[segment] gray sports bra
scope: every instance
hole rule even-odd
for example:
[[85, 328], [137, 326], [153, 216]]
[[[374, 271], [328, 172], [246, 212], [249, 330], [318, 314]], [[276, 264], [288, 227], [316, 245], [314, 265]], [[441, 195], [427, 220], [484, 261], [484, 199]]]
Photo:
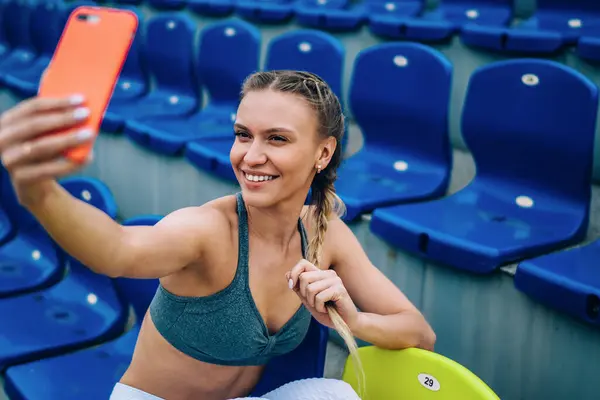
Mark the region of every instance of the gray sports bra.
[[[230, 285], [216, 293], [205, 297], [184, 297], [170, 293], [160, 285], [150, 306], [150, 314], [153, 322], [160, 334], [174, 347], [193, 358], [209, 363], [225, 365], [264, 365], [271, 358], [291, 351], [301, 343], [305, 336], [311, 320], [310, 312], [302, 305], [285, 325], [275, 334], [271, 335], [254, 302], [248, 283], [248, 255], [249, 249], [247, 213], [241, 193], [237, 193], [237, 206], [239, 222], [239, 250], [237, 270], [234, 278]], [[297, 226], [301, 234], [302, 254], [306, 258], [307, 239], [305, 229], [300, 219]]]

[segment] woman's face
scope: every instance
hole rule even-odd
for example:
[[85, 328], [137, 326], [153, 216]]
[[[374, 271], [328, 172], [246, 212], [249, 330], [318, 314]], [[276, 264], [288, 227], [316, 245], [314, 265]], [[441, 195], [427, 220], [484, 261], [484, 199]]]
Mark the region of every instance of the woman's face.
[[230, 161], [240, 184], [246, 203], [256, 207], [268, 207], [288, 199], [307, 195], [319, 161], [325, 169], [324, 161], [328, 161], [330, 157], [321, 162], [323, 154], [328, 152], [317, 132], [318, 121], [315, 111], [298, 95], [269, 90], [247, 92], [239, 105], [234, 126], [236, 137], [230, 153]]

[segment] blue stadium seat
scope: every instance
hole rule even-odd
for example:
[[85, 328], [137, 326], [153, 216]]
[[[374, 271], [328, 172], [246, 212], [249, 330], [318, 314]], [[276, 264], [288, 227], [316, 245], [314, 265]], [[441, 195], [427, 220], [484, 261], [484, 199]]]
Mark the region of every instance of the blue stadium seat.
[[214, 138], [203, 139], [188, 143], [185, 149], [184, 156], [190, 163], [200, 170], [219, 176], [219, 177], [232, 182], [238, 182], [230, 161], [229, 153], [234, 142], [233, 128], [230, 132], [230, 137]]
[[7, 214], [5, 210], [0, 206], [0, 245], [4, 243], [10, 236], [13, 231], [13, 226], [10, 219]]
[[157, 10], [178, 10], [183, 8], [186, 4], [186, 0], [147, 0], [147, 4]]
[[419, 16], [423, 11], [425, 7], [424, 1], [420, 0], [399, 0], [393, 1], [371, 0], [365, 0], [365, 6], [367, 7], [369, 28], [372, 33], [378, 36], [391, 38], [396, 36], [403, 26], [405, 20], [409, 18]]
[[[147, 93], [149, 89], [148, 77], [142, 60], [141, 49], [145, 27], [145, 20], [144, 16], [139, 8], [128, 5], [122, 5], [118, 8], [126, 9], [135, 12], [138, 18], [138, 28], [136, 34], [129, 51], [111, 98], [111, 102], [124, 102], [132, 100], [137, 100]], [[110, 102], [107, 111], [112, 112]]]
[[[108, 399], [114, 386], [130, 363], [142, 320], [158, 286], [158, 279], [138, 279], [118, 278], [114, 280], [119, 300], [123, 308], [131, 305], [135, 315], [135, 325], [121, 336], [92, 348], [85, 349], [51, 358], [47, 358], [8, 368], [6, 375], [6, 392], [13, 400], [41, 400], [51, 398], [66, 400], [104, 400]], [[124, 222], [124, 225], [153, 225], [160, 220], [160, 216], [145, 215], [132, 218]]]
[[[13, 193], [10, 184], [9, 178], [5, 170], [0, 166], [0, 246], [13, 237], [17, 228], [13, 223], [13, 221], [17, 222], [14, 215], [11, 217], [8, 216], [14, 212], [14, 207], [13, 209], [14, 202], [8, 202], [8, 208], [6, 202], [2, 201], [3, 193], [7, 190], [3, 188], [6, 186], [10, 193]], [[3, 271], [6, 267], [0, 261], [0, 276], [3, 276]], [[8, 269], [12, 268], [9, 264]]]
[[514, 279], [516, 288], [543, 304], [566, 313], [579, 319], [595, 325], [600, 325], [600, 271], [597, 266], [600, 259], [600, 238], [591, 243], [574, 249], [560, 251], [524, 261], [518, 265]]
[[596, 62], [600, 61], [600, 35], [598, 36], [582, 36], [578, 41], [576, 49], [576, 54], [581, 58], [592, 62]]
[[[288, 69], [309, 71], [318, 75], [328, 83], [336, 94], [341, 98], [342, 82], [344, 59], [344, 49], [341, 43], [331, 35], [321, 31], [305, 29], [307, 30], [296, 30], [277, 36], [269, 44], [265, 64], [265, 70], [284, 70]], [[237, 181], [230, 164], [229, 153], [234, 139], [232, 127], [227, 135], [221, 138], [199, 139], [187, 144], [185, 151], [185, 157], [198, 168], [214, 173], [227, 180]]]
[[202, 31], [198, 55], [198, 74], [209, 94], [210, 101], [205, 108], [191, 115], [182, 117], [130, 119], [126, 121], [124, 133], [135, 142], [160, 154], [174, 155], [182, 152], [187, 142], [207, 137], [232, 137], [232, 127], [239, 100], [239, 92], [245, 78], [259, 68], [260, 50], [260, 32], [256, 27], [240, 19], [230, 19], [209, 25]]
[[600, 3], [594, 0], [537, 0], [537, 11], [532, 16], [516, 26], [511, 28], [493, 28], [474, 25], [470, 25], [463, 30], [461, 38], [464, 43], [470, 46], [488, 48], [498, 51], [505, 51], [535, 54], [549, 54], [559, 51], [565, 46], [575, 45], [581, 36], [600, 37]]
[[280, 35], [272, 39], [268, 46], [265, 64], [265, 70], [283, 70], [288, 69], [308, 71], [317, 75], [327, 82], [337, 96], [342, 98], [342, 85], [345, 50], [341, 42], [330, 34], [316, 30], [308, 29], [298, 29]]
[[0, 166], [0, 205], [10, 222], [8, 241], [0, 245], [0, 298], [14, 295], [33, 290], [53, 283], [59, 280], [63, 272], [63, 266], [61, 258], [53, 242], [32, 215], [23, 207], [19, 204], [15, 194], [7, 172], [4, 168]]
[[290, 20], [294, 14], [294, 10], [295, 0], [237, 0], [234, 4], [235, 10], [237, 14], [250, 21], [264, 23], [281, 23]]
[[451, 196], [425, 203], [394, 206], [376, 210], [371, 221], [371, 230], [393, 245], [444, 264], [478, 273], [490, 272], [501, 265], [549, 252], [580, 242], [585, 236], [589, 220], [594, 137], [599, 90], [583, 75], [561, 64], [546, 60], [517, 59], [489, 64], [475, 71], [469, 83], [462, 118], [462, 133], [476, 164], [476, 176], [466, 187]]
[[115, 2], [116, 4], [127, 5], [140, 5], [142, 2], [142, 0], [116, 0]]
[[182, 12], [163, 12], [147, 20], [142, 53], [143, 60], [149, 73], [154, 79], [154, 88], [146, 95], [140, 98], [130, 99], [120, 101], [114, 98], [105, 114], [102, 124], [102, 130], [109, 132], [120, 132], [123, 128], [127, 119], [137, 119], [153, 116], [160, 116], [167, 117], [188, 115], [195, 111], [201, 104], [201, 99], [199, 94], [200, 86], [194, 75], [193, 59], [194, 36], [196, 31], [194, 22], [189, 15]]
[[512, 6], [512, 0], [440, 0], [438, 7], [432, 11], [426, 12], [418, 18], [407, 18], [403, 17], [391, 18], [381, 23], [386, 25], [385, 36], [389, 37], [431, 42], [448, 40], [464, 26], [468, 24], [481, 26], [485, 28], [490, 27], [501, 27], [506, 26], [511, 22]]
[[8, 55], [11, 49], [11, 45], [8, 41], [6, 33], [6, 24], [4, 15], [6, 7], [9, 1], [5, 0], [0, 2], [0, 22], [2, 26], [2, 29], [0, 29], [0, 61], [6, 56]]
[[442, 196], [447, 191], [452, 165], [452, 155], [448, 130], [448, 119], [452, 77], [452, 65], [442, 54], [430, 47], [416, 43], [387, 43], [371, 47], [360, 52], [357, 57], [350, 86], [350, 104], [356, 122], [363, 132], [365, 146], [356, 153], [343, 161], [335, 184], [336, 190], [347, 206], [346, 220], [353, 220], [361, 214], [383, 206], [428, 199]]
[[77, 198], [101, 210], [112, 218], [115, 219], [117, 215], [117, 206], [110, 190], [103, 182], [97, 179], [88, 177], [68, 177], [60, 180], [59, 183], [71, 194]]
[[[109, 279], [95, 274], [75, 260], [65, 254], [64, 258], [68, 259], [69, 271], [65, 278], [54, 286], [38, 291], [0, 300], [0, 315], [15, 316], [9, 324], [3, 324], [0, 333], [0, 369], [16, 364], [67, 351], [115, 336], [124, 326], [125, 316], [113, 287]], [[116, 205], [108, 189], [99, 181], [89, 178], [71, 178], [61, 181], [62, 186], [71, 193], [92, 204], [113, 218], [116, 214]]]
[[290, 353], [272, 359], [267, 365], [259, 382], [252, 392], [251, 396], [260, 396], [285, 384], [297, 380], [313, 378], [322, 378], [324, 374], [324, 370], [329, 330], [318, 322], [313, 318], [311, 318], [311, 323], [306, 336], [299, 346]]
[[[0, 200], [2, 207], [7, 213], [16, 232], [12, 233], [9, 241], [0, 246], [0, 298], [11, 296], [35, 290], [52, 284], [58, 281], [63, 273], [63, 262], [65, 257], [43, 228], [27, 210], [18, 204], [15, 194], [6, 171], [2, 168]], [[116, 207], [112, 201], [112, 196], [104, 184], [94, 179], [82, 178], [67, 178], [59, 182], [73, 195], [103, 210], [113, 217], [116, 213]]]
[[188, 0], [187, 6], [192, 12], [197, 14], [201, 16], [222, 17], [228, 16], [234, 12], [234, 0]]
[[27, 68], [20, 68], [10, 72], [4, 76], [4, 84], [20, 97], [33, 97], [37, 92], [40, 80], [52, 57], [56, 46], [63, 30], [66, 17], [71, 12], [71, 6], [67, 9], [61, 0], [50, 0], [36, 4], [31, 15], [31, 24], [34, 28], [31, 32], [31, 39], [38, 56]]
[[296, 3], [295, 11], [297, 22], [302, 26], [320, 29], [335, 32], [344, 32], [357, 31], [367, 19], [367, 10], [364, 4], [354, 2], [351, 0], [301, 0]]
[[5, 76], [21, 69], [26, 68], [33, 62], [37, 55], [32, 40], [31, 34], [32, 30], [31, 21], [31, 17], [34, 5], [33, 0], [9, 0], [4, 6], [2, 24], [3, 29], [10, 47], [10, 52], [0, 59], [0, 82], [4, 81]]

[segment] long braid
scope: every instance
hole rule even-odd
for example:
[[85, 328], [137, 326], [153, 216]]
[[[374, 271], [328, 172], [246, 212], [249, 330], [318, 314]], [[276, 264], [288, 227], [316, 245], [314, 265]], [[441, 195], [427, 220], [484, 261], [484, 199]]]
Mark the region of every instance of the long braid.
[[[333, 212], [338, 215], [342, 215], [344, 210], [343, 203], [335, 193], [333, 185], [328, 185], [316, 192], [313, 184], [314, 221], [315, 224], [314, 235], [310, 242], [308, 251], [309, 261], [318, 267], [320, 265], [323, 245], [327, 231], [329, 219]], [[325, 305], [329, 316], [333, 324], [335, 329], [344, 341], [354, 362], [358, 385], [359, 396], [363, 392], [365, 379], [364, 372], [360, 358], [358, 354], [358, 346], [353, 334], [349, 327], [340, 315], [333, 302], [329, 302]]]

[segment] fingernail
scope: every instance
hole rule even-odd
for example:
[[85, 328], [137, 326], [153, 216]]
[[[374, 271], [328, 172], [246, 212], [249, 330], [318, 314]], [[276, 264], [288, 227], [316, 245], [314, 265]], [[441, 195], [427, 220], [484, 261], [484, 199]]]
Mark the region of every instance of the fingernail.
[[69, 98], [69, 100], [70, 104], [74, 105], [78, 105], [83, 103], [84, 102], [84, 98], [83, 95], [77, 94], [73, 95]]
[[293, 280], [291, 279], [289, 279], [288, 283], [289, 289], [292, 289], [293, 287]]
[[86, 118], [90, 115], [90, 111], [88, 108], [84, 107], [79, 107], [81, 108], [77, 108], [73, 113], [73, 117], [77, 120], [81, 120]]
[[79, 131], [78, 131], [76, 135], [78, 140], [81, 141], [85, 141], [89, 139], [93, 136], [93, 131], [90, 129], [83, 129]]

